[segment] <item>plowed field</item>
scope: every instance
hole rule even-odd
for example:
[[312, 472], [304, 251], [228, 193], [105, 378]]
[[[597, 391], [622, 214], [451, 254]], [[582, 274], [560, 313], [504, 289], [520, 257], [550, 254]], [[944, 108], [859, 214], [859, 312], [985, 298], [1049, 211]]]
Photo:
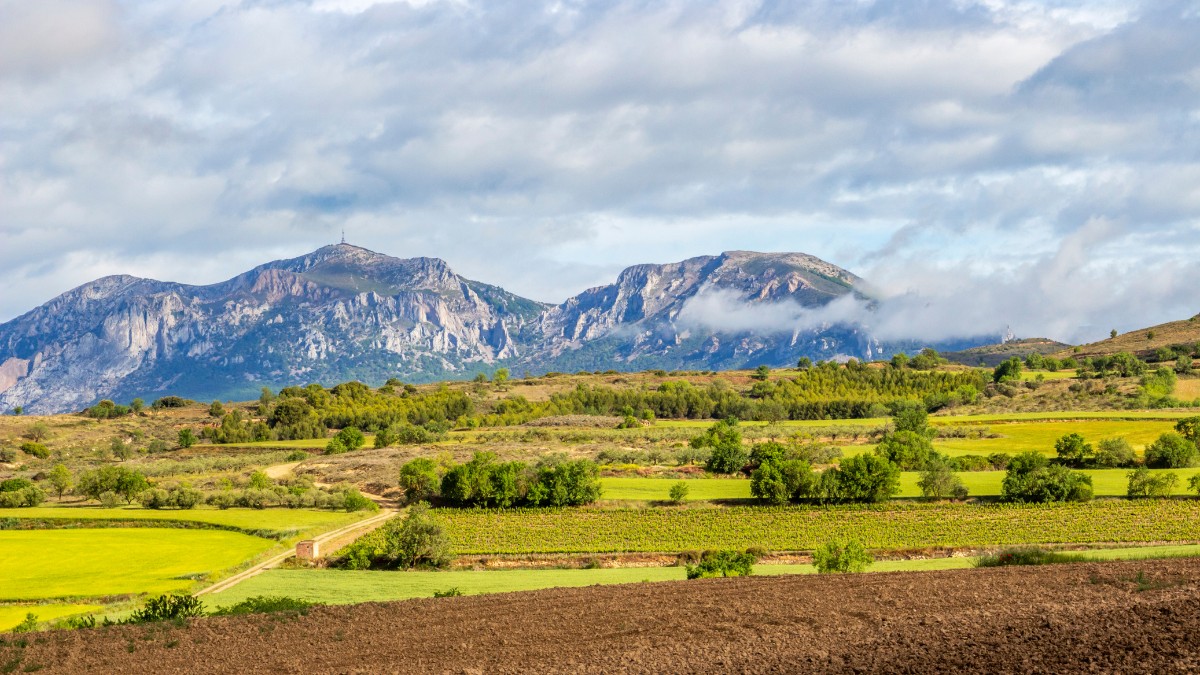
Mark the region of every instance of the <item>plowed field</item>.
[[0, 648], [0, 662], [13, 671], [156, 673], [193, 672], [841, 672], [1180, 672], [1200, 671], [1200, 560], [1172, 560], [936, 572], [835, 576], [761, 577], [582, 588], [315, 609], [304, 617], [243, 617], [196, 620], [188, 626], [135, 626], [30, 636], [25, 647]]

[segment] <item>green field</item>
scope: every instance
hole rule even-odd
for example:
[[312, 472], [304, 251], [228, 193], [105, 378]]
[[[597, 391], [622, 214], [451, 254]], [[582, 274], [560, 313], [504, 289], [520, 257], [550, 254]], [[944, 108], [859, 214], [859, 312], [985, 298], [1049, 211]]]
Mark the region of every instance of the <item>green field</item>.
[[[549, 588], [682, 580], [686, 579], [683, 567], [644, 567], [640, 568], [455, 571], [351, 571], [329, 570], [271, 570], [252, 578], [225, 592], [207, 597], [206, 601], [213, 607], [226, 606], [257, 595], [279, 595], [330, 604], [399, 600], [432, 596], [434, 592], [456, 587], [465, 595], [511, 592]], [[975, 559], [968, 557], [944, 557], [909, 560], [884, 560], [871, 565], [870, 572], [927, 571], [972, 567]], [[1127, 559], [1200, 555], [1200, 546], [1164, 546], [1094, 550], [1079, 553], [1093, 559]], [[755, 575], [812, 574], [816, 570], [808, 564], [755, 565]]]
[[[669, 499], [669, 493], [672, 486], [681, 481], [675, 479], [646, 478], [604, 477], [601, 482], [603, 488], [602, 500], [665, 501]], [[732, 499], [751, 499], [749, 479], [729, 478], [701, 478], [682, 480], [688, 488], [687, 501], [725, 500]]]
[[1048, 381], [1071, 379], [1076, 378], [1075, 370], [1043, 371], [1022, 370], [1020, 374], [1021, 381], [1034, 381], [1040, 379]]
[[0, 605], [0, 631], [7, 631], [20, 624], [29, 612], [36, 615], [39, 622], [46, 622], [65, 617], [99, 611], [103, 609], [101, 605], [79, 604], [22, 604], [18, 605]]
[[1083, 421], [1052, 421], [991, 424], [988, 429], [1002, 438], [964, 439], [947, 438], [934, 440], [934, 449], [952, 456], [967, 454], [985, 455], [999, 452], [1013, 454], [1032, 450], [1054, 455], [1054, 442], [1066, 434], [1077, 433], [1093, 444], [1106, 438], [1123, 437], [1139, 451], [1163, 434], [1174, 429], [1174, 422], [1163, 420], [1108, 420], [1099, 419]]
[[445, 527], [455, 554], [513, 553], [664, 552], [761, 546], [771, 550], [809, 550], [833, 538], [856, 538], [869, 547], [887, 549], [1008, 545], [1035, 543], [1192, 542], [1200, 540], [1200, 500], [1101, 500], [1083, 504], [1032, 505], [925, 503], [894, 503], [876, 506], [679, 508], [619, 509], [513, 509], [507, 510], [439, 509], [434, 512]]
[[114, 528], [110, 529], [0, 530], [0, 600], [13, 601], [65, 598], [85, 598], [184, 590], [190, 588], [198, 577], [218, 574], [235, 567], [271, 548], [274, 544], [269, 540], [229, 531], [144, 528]]
[[301, 537], [309, 533], [328, 530], [359, 520], [372, 514], [365, 512], [322, 511], [297, 509], [231, 509], [225, 510], [201, 508], [186, 510], [174, 509], [156, 510], [133, 506], [108, 509], [88, 506], [43, 506], [30, 508], [0, 509], [0, 518], [131, 521], [136, 520], [162, 520], [204, 523], [250, 531], [261, 531]]

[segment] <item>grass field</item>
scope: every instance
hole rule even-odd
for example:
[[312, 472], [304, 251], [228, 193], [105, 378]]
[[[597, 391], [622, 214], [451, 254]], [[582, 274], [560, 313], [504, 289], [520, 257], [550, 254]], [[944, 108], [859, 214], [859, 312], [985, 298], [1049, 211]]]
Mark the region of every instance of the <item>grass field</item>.
[[13, 601], [70, 598], [86, 598], [145, 593], [157, 593], [188, 589], [198, 577], [218, 573], [233, 568], [271, 548], [274, 542], [240, 533], [214, 530], [194, 530], [143, 528], [115, 529], [0, 530], [0, 600]]
[[329, 530], [371, 515], [366, 512], [321, 511], [296, 509], [231, 509], [225, 510], [201, 508], [188, 510], [169, 509], [156, 510], [133, 506], [112, 509], [88, 506], [44, 506], [31, 508], [0, 509], [0, 518], [92, 520], [167, 520], [205, 523], [253, 531], [257, 530], [301, 536], [312, 532]]
[[871, 506], [813, 507], [743, 507], [711, 508], [587, 509], [435, 510], [436, 516], [444, 525], [455, 554], [513, 553], [664, 552], [761, 546], [771, 550], [810, 550], [833, 538], [856, 538], [869, 547], [890, 549], [1008, 545], [1035, 543], [1169, 542], [1180, 543], [1200, 541], [1200, 500], [1102, 500], [1083, 504], [1026, 505], [988, 505], [910, 502]]
[[1061, 370], [1052, 372], [1048, 371], [1039, 371], [1023, 370], [1020, 374], [1020, 379], [1024, 381], [1032, 381], [1040, 379], [1048, 381], [1057, 380], [1073, 379], [1076, 375], [1075, 370]]
[[103, 609], [101, 605], [81, 604], [22, 604], [18, 605], [0, 605], [0, 631], [8, 631], [23, 622], [29, 612], [36, 615], [39, 622], [46, 622], [65, 617], [99, 611]]
[[1135, 421], [1095, 419], [1086, 421], [1060, 421], [1018, 422], [988, 425], [992, 433], [1000, 434], [1002, 438], [964, 439], [935, 439], [934, 448], [951, 456], [966, 454], [979, 454], [984, 455], [999, 452], [1014, 454], [1032, 450], [1054, 455], [1054, 442], [1068, 433], [1078, 433], [1093, 444], [1106, 438], [1123, 437], [1137, 450], [1141, 450], [1164, 433], [1174, 429], [1174, 422], [1148, 419]]
[[[488, 594], [549, 588], [680, 580], [687, 578], [682, 567], [643, 567], [638, 568], [453, 571], [351, 571], [329, 570], [271, 570], [252, 578], [225, 592], [206, 598], [211, 607], [226, 606], [257, 595], [279, 595], [330, 604], [399, 600], [432, 596], [434, 592], [456, 587], [465, 595]], [[1200, 555], [1200, 545], [1106, 549], [1087, 551], [1079, 554], [1092, 558], [1109, 560]], [[975, 559], [967, 557], [945, 557], [908, 560], [882, 560], [871, 566], [870, 572], [926, 571], [972, 567]], [[755, 565], [755, 575], [811, 574], [816, 572], [810, 564]]]

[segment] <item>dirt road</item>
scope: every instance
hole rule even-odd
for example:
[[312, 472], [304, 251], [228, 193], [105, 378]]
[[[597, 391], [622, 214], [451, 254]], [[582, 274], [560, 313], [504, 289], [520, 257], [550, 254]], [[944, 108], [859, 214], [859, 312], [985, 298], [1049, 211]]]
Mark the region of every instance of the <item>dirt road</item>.
[[0, 648], [0, 661], [22, 671], [147, 673], [302, 672], [374, 673], [379, 672], [878, 672], [901, 673], [950, 672], [1054, 673], [1073, 672], [1179, 673], [1200, 671], [1200, 559], [869, 575], [768, 577], [640, 584], [319, 608], [301, 617], [230, 617], [196, 620], [184, 628], [135, 626], [57, 633], [28, 640], [25, 647]]

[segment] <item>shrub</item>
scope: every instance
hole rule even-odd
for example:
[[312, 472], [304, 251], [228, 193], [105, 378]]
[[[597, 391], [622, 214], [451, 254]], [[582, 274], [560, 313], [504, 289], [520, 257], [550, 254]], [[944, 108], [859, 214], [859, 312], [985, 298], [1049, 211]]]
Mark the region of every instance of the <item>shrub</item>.
[[1069, 433], [1058, 439], [1055, 443], [1055, 447], [1058, 458], [1064, 463], [1074, 466], [1081, 466], [1093, 455], [1093, 449], [1079, 433]]
[[29, 441], [21, 444], [20, 448], [22, 452], [40, 459], [44, 459], [48, 458], [50, 453], [48, 448], [41, 443]]
[[1142, 466], [1128, 474], [1127, 497], [1132, 498], [1149, 498], [1156, 497], [1160, 498], [1170, 496], [1178, 483], [1179, 476], [1171, 472], [1155, 474]]
[[365, 436], [358, 428], [351, 426], [347, 426], [336, 433], [330, 443], [337, 442], [347, 451], [354, 451], [360, 449], [365, 444]]
[[1039, 565], [1075, 561], [1074, 557], [1037, 547], [1011, 547], [995, 553], [982, 556], [974, 563], [975, 567], [991, 567], [1014, 566]]
[[706, 469], [711, 472], [730, 474], [741, 470], [748, 460], [748, 455], [742, 444], [742, 435], [737, 426], [738, 422], [736, 418], [730, 418], [713, 424], [703, 435], [693, 438], [690, 442], [691, 447], [698, 449], [710, 448], [711, 452], [706, 464]]
[[435, 598], [460, 597], [464, 595], [458, 587], [452, 587], [443, 591], [434, 591], [433, 596]]
[[937, 462], [922, 472], [918, 484], [923, 496], [928, 499], [944, 499], [948, 498], [963, 499], [968, 496], [968, 491], [960, 477], [956, 475], [945, 462]]
[[0, 507], [9, 508], [34, 507], [39, 505], [45, 501], [46, 495], [45, 491], [33, 484], [19, 489], [0, 491]]
[[876, 448], [875, 453], [879, 456], [895, 464], [903, 471], [916, 471], [925, 469], [935, 456], [929, 437], [917, 431], [903, 430], [886, 435]]
[[361, 538], [345, 549], [340, 565], [352, 569], [365, 569], [371, 567], [404, 568], [425, 567], [444, 567], [450, 561], [449, 544], [441, 526], [430, 516], [428, 504], [422, 502], [410, 507], [409, 512], [404, 518], [391, 520], [374, 533]]
[[834, 573], [856, 573], [865, 571], [874, 561], [873, 557], [858, 540], [851, 540], [844, 543], [833, 541], [827, 542], [813, 552], [813, 563], [819, 573], [823, 574]]
[[102, 493], [97, 498], [103, 507], [108, 508], [115, 508], [121, 506], [121, 497], [117, 493], [110, 490]]
[[687, 579], [740, 576], [749, 576], [753, 574], [753, 565], [758, 561], [752, 553], [729, 550], [723, 550], [712, 552], [706, 552], [698, 564], [685, 566]]
[[16, 451], [10, 448], [4, 447], [0, 447], [0, 463], [8, 463], [15, 462], [17, 457]]
[[31, 612], [27, 612], [24, 620], [12, 629], [12, 632], [17, 634], [33, 632], [37, 629], [38, 621], [37, 615]]
[[377, 504], [365, 496], [357, 488], [351, 487], [344, 491], [343, 495], [343, 508], [348, 512], [362, 511], [365, 510], [375, 511], [379, 508]]
[[410, 503], [430, 500], [439, 494], [441, 480], [438, 474], [438, 465], [430, 458], [418, 458], [408, 462], [401, 467], [399, 474], [399, 484], [405, 495], [406, 500]]
[[134, 611], [128, 618], [128, 623], [137, 624], [173, 620], [182, 620], [195, 617], [204, 616], [203, 604], [198, 598], [184, 594], [165, 594], [148, 600], [142, 608]]
[[1200, 453], [1196, 445], [1180, 434], [1173, 432], [1168, 432], [1161, 435], [1156, 441], [1146, 448], [1145, 455], [1145, 464], [1152, 468], [1186, 468], [1194, 465]]
[[1135, 466], [1138, 462], [1137, 455], [1127, 440], [1123, 438], [1111, 438], [1100, 440], [1092, 457], [1092, 465], [1099, 468], [1122, 468]]
[[676, 504], [682, 504], [687, 498], [689, 491], [689, 487], [685, 481], [678, 481], [671, 486], [669, 494], [670, 501]]
[[152, 409], [175, 408], [185, 407], [190, 401], [177, 396], [166, 396], [156, 400], [151, 404]]
[[17, 492], [34, 486], [33, 482], [24, 478], [16, 477], [0, 481], [0, 492]]
[[881, 457], [865, 454], [843, 459], [837, 468], [824, 472], [834, 481], [826, 497], [835, 501], [868, 502], [875, 503], [885, 501], [899, 491], [900, 470], [889, 461]]
[[285, 461], [290, 462], [298, 462], [303, 461], [309, 458], [309, 453], [302, 450], [296, 450], [291, 452], [286, 456]]
[[1002, 497], [1008, 501], [1036, 503], [1074, 501], [1089, 501], [1093, 495], [1091, 476], [1057, 465], [1051, 466], [1046, 458], [1039, 453], [1031, 451], [1020, 454], [1012, 459], [1002, 485]]
[[282, 596], [254, 596], [232, 605], [220, 608], [212, 612], [212, 616], [220, 616], [290, 612], [302, 614], [307, 614], [308, 610], [316, 604], [310, 601]]

